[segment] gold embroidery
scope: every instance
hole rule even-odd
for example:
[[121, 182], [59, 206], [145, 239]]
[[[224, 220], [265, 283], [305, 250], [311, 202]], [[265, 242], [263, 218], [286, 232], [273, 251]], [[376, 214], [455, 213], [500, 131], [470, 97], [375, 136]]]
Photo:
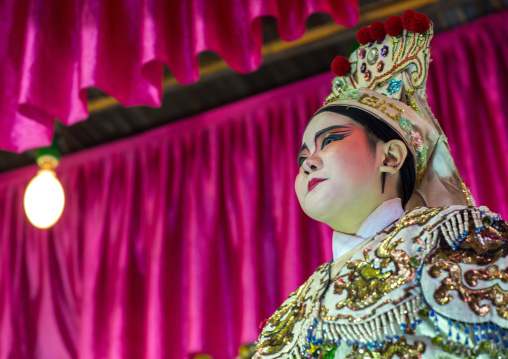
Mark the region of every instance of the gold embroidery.
[[262, 332], [256, 349], [261, 354], [273, 354], [279, 351], [287, 344], [291, 343], [294, 337], [293, 329], [295, 324], [299, 321], [303, 319], [307, 305], [303, 304], [304, 299], [310, 288], [312, 281], [311, 279], [296, 291], [291, 294], [289, 298], [294, 297], [290, 302], [280, 307], [270, 318], [267, 323], [275, 327], [275, 329]]
[[[334, 294], [341, 294], [345, 291], [348, 293], [346, 299], [339, 301], [336, 305], [337, 310], [346, 307], [352, 310], [361, 310], [377, 303], [383, 296], [405, 283], [413, 279], [415, 274], [415, 270], [410, 262], [410, 257], [403, 251], [395, 248], [405, 240], [402, 237], [392, 242], [392, 240], [403, 228], [417, 224], [421, 225], [426, 223], [440, 212], [442, 208], [433, 208], [411, 213], [398, 222], [394, 231], [382, 241], [375, 251], [376, 260], [382, 259], [377, 266], [374, 261], [369, 260], [370, 247], [363, 251], [365, 260], [357, 260], [351, 261], [346, 268], [353, 270], [348, 275], [348, 281], [336, 281], [334, 285]], [[392, 271], [386, 271], [384, 270], [391, 264], [396, 268]]]
[[[393, 103], [389, 103], [388, 106], [396, 111], [396, 113], [387, 112], [387, 107], [383, 105], [387, 104], [385, 99], [380, 100], [378, 97], [371, 95], [367, 94], [363, 94], [357, 100], [359, 103], [364, 104], [370, 107], [375, 109], [379, 109], [383, 113], [395, 121], [398, 121], [398, 117], [405, 111], [399, 108], [395, 105]], [[381, 106], [383, 107], [380, 109]]]
[[465, 272], [464, 277], [467, 284], [471, 286], [476, 286], [479, 279], [484, 281], [488, 281], [496, 279], [500, 279], [504, 283], [508, 283], [508, 267], [504, 270], [500, 270], [497, 265], [491, 265], [487, 267], [479, 269], [472, 269]]
[[335, 321], [339, 319], [348, 319], [351, 323], [358, 322], [362, 322], [376, 314], [377, 310], [381, 307], [389, 303], [396, 305], [400, 303], [412, 295], [409, 293], [420, 285], [416, 284], [411, 286], [404, 288], [404, 295], [398, 299], [394, 300], [388, 299], [382, 302], [372, 309], [372, 311], [364, 316], [360, 317], [354, 317], [347, 315], [343, 315], [331, 316], [327, 316], [328, 310], [323, 304], [320, 309], [322, 316], [323, 320], [331, 321]]
[[449, 292], [453, 290], [457, 292], [461, 300], [467, 303], [470, 309], [476, 314], [480, 316], [484, 316], [490, 312], [490, 307], [486, 304], [481, 303], [489, 300], [496, 309], [499, 316], [508, 320], [508, 291], [504, 291], [496, 284], [489, 288], [478, 290], [473, 290], [465, 286], [462, 282], [462, 275], [460, 266], [456, 263], [440, 260], [430, 266], [428, 272], [432, 278], [436, 278], [440, 276], [442, 271], [448, 272], [449, 276], [441, 281], [441, 285], [436, 290], [434, 294], [434, 298], [438, 304], [445, 305], [453, 299], [453, 295]]
[[396, 357], [411, 359], [421, 358], [421, 356], [425, 351], [426, 347], [425, 343], [421, 341], [417, 341], [412, 345], [408, 344], [405, 336], [401, 336], [395, 343], [386, 343], [382, 349], [375, 350], [359, 349], [357, 345], [353, 346], [353, 352], [346, 357], [346, 359], [365, 359], [369, 358], [376, 359], [391, 359], [395, 356]]
[[288, 299], [286, 304], [282, 305], [266, 322], [275, 328], [271, 330], [264, 330], [261, 334], [256, 349], [259, 354], [273, 354], [281, 351], [284, 346], [291, 344], [294, 338], [294, 327], [297, 322], [307, 318], [311, 314], [312, 307], [307, 310], [309, 304], [317, 305], [317, 293], [322, 291], [327, 282], [325, 276], [328, 266], [328, 262], [317, 268], [316, 275], [320, 278], [316, 294], [313, 298], [308, 297], [311, 286], [314, 280], [310, 279], [305, 283], [296, 291], [291, 294]]

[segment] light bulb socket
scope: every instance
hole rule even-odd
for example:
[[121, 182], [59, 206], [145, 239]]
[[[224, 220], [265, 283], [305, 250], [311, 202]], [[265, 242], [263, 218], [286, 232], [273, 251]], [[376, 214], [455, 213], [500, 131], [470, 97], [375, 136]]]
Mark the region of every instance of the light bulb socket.
[[36, 154], [36, 161], [38, 165], [41, 169], [53, 169], [57, 167], [61, 158], [61, 154], [57, 143], [56, 136], [54, 136], [51, 146], [39, 148]]

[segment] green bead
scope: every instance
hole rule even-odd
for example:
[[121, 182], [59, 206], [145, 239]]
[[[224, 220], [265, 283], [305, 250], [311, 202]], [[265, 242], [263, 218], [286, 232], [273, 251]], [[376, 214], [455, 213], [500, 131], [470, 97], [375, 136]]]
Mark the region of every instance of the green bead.
[[481, 350], [479, 351], [485, 352], [489, 352], [491, 349], [491, 343], [489, 341], [485, 341], [481, 343], [479, 349]]
[[490, 357], [492, 359], [500, 359], [503, 357], [500, 354], [499, 350], [495, 349], [491, 352]]
[[425, 308], [423, 308], [419, 310], [418, 313], [420, 317], [425, 319], [428, 318], [429, 314], [429, 311]]
[[410, 259], [410, 263], [413, 267], [417, 267], [418, 265], [418, 259], [415, 257], [411, 257]]
[[449, 353], [452, 353], [453, 352], [455, 348], [452, 345], [446, 344], [444, 345], [443, 346], [443, 350]]
[[482, 219], [482, 224], [486, 227], [488, 227], [492, 225], [494, 221], [493, 221], [492, 217], [491, 217], [487, 215], [485, 215]]
[[323, 358], [326, 359], [333, 359], [335, 355], [335, 351], [337, 350], [337, 347], [334, 348], [330, 351], [325, 354]]
[[441, 346], [443, 342], [443, 339], [439, 336], [437, 336], [432, 339], [432, 343], [436, 346]]

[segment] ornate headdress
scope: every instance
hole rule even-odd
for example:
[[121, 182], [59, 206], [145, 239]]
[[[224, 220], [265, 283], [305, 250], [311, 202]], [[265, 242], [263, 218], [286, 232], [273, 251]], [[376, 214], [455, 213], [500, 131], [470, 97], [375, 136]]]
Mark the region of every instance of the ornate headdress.
[[385, 23], [378, 21], [358, 31], [357, 36], [360, 47], [352, 53], [349, 59], [339, 56], [332, 62], [332, 70], [337, 76], [333, 81], [333, 89], [321, 111], [329, 106], [343, 106], [359, 108], [370, 113], [394, 129], [405, 142], [414, 159], [416, 178], [415, 189], [407, 205], [406, 210], [423, 205], [431, 207], [455, 204], [472, 205], [473, 200], [456, 167], [451, 155], [447, 139], [428, 105], [425, 92], [429, 60], [429, 44], [433, 34], [432, 24], [427, 16], [408, 9], [402, 16], [390, 16]]

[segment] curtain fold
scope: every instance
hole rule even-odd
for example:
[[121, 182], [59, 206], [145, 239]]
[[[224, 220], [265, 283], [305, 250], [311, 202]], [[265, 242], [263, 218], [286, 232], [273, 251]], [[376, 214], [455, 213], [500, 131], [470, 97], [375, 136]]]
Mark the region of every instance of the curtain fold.
[[[333, 74], [319, 76], [219, 108], [138, 136], [65, 157], [57, 171], [66, 193], [66, 206], [59, 222], [50, 230], [39, 230], [31, 226], [24, 216], [22, 201], [24, 189], [36, 172], [34, 166], [0, 175], [0, 358], [63, 358], [166, 358], [187, 359], [192, 353], [205, 352], [217, 359], [234, 358], [241, 343], [255, 341], [259, 331], [258, 325], [321, 264], [331, 259], [331, 229], [309, 219], [300, 209], [292, 187], [297, 170], [296, 157], [307, 121], [329, 93]], [[438, 36], [432, 46], [432, 62], [429, 83], [429, 102], [449, 137], [456, 163], [478, 202], [506, 216], [507, 116], [502, 102], [508, 81], [506, 49], [500, 47], [508, 22], [508, 12], [503, 12]]]
[[3, 88], [0, 92], [0, 149], [20, 152], [30, 148], [50, 145], [55, 117], [69, 125], [88, 118], [86, 87], [96, 87], [115, 98], [124, 106], [161, 106], [163, 63], [168, 66], [177, 80], [185, 84], [197, 81], [199, 76], [198, 54], [206, 50], [216, 51], [235, 71], [245, 73], [257, 69], [261, 63], [262, 34], [260, 16], [274, 16], [278, 21], [279, 36], [287, 42], [303, 36], [307, 17], [316, 12], [328, 12], [337, 23], [347, 26], [356, 25], [359, 16], [357, 0], [179, 0], [175, 1], [157, 0], [5, 0], [0, 5], [0, 76]]

